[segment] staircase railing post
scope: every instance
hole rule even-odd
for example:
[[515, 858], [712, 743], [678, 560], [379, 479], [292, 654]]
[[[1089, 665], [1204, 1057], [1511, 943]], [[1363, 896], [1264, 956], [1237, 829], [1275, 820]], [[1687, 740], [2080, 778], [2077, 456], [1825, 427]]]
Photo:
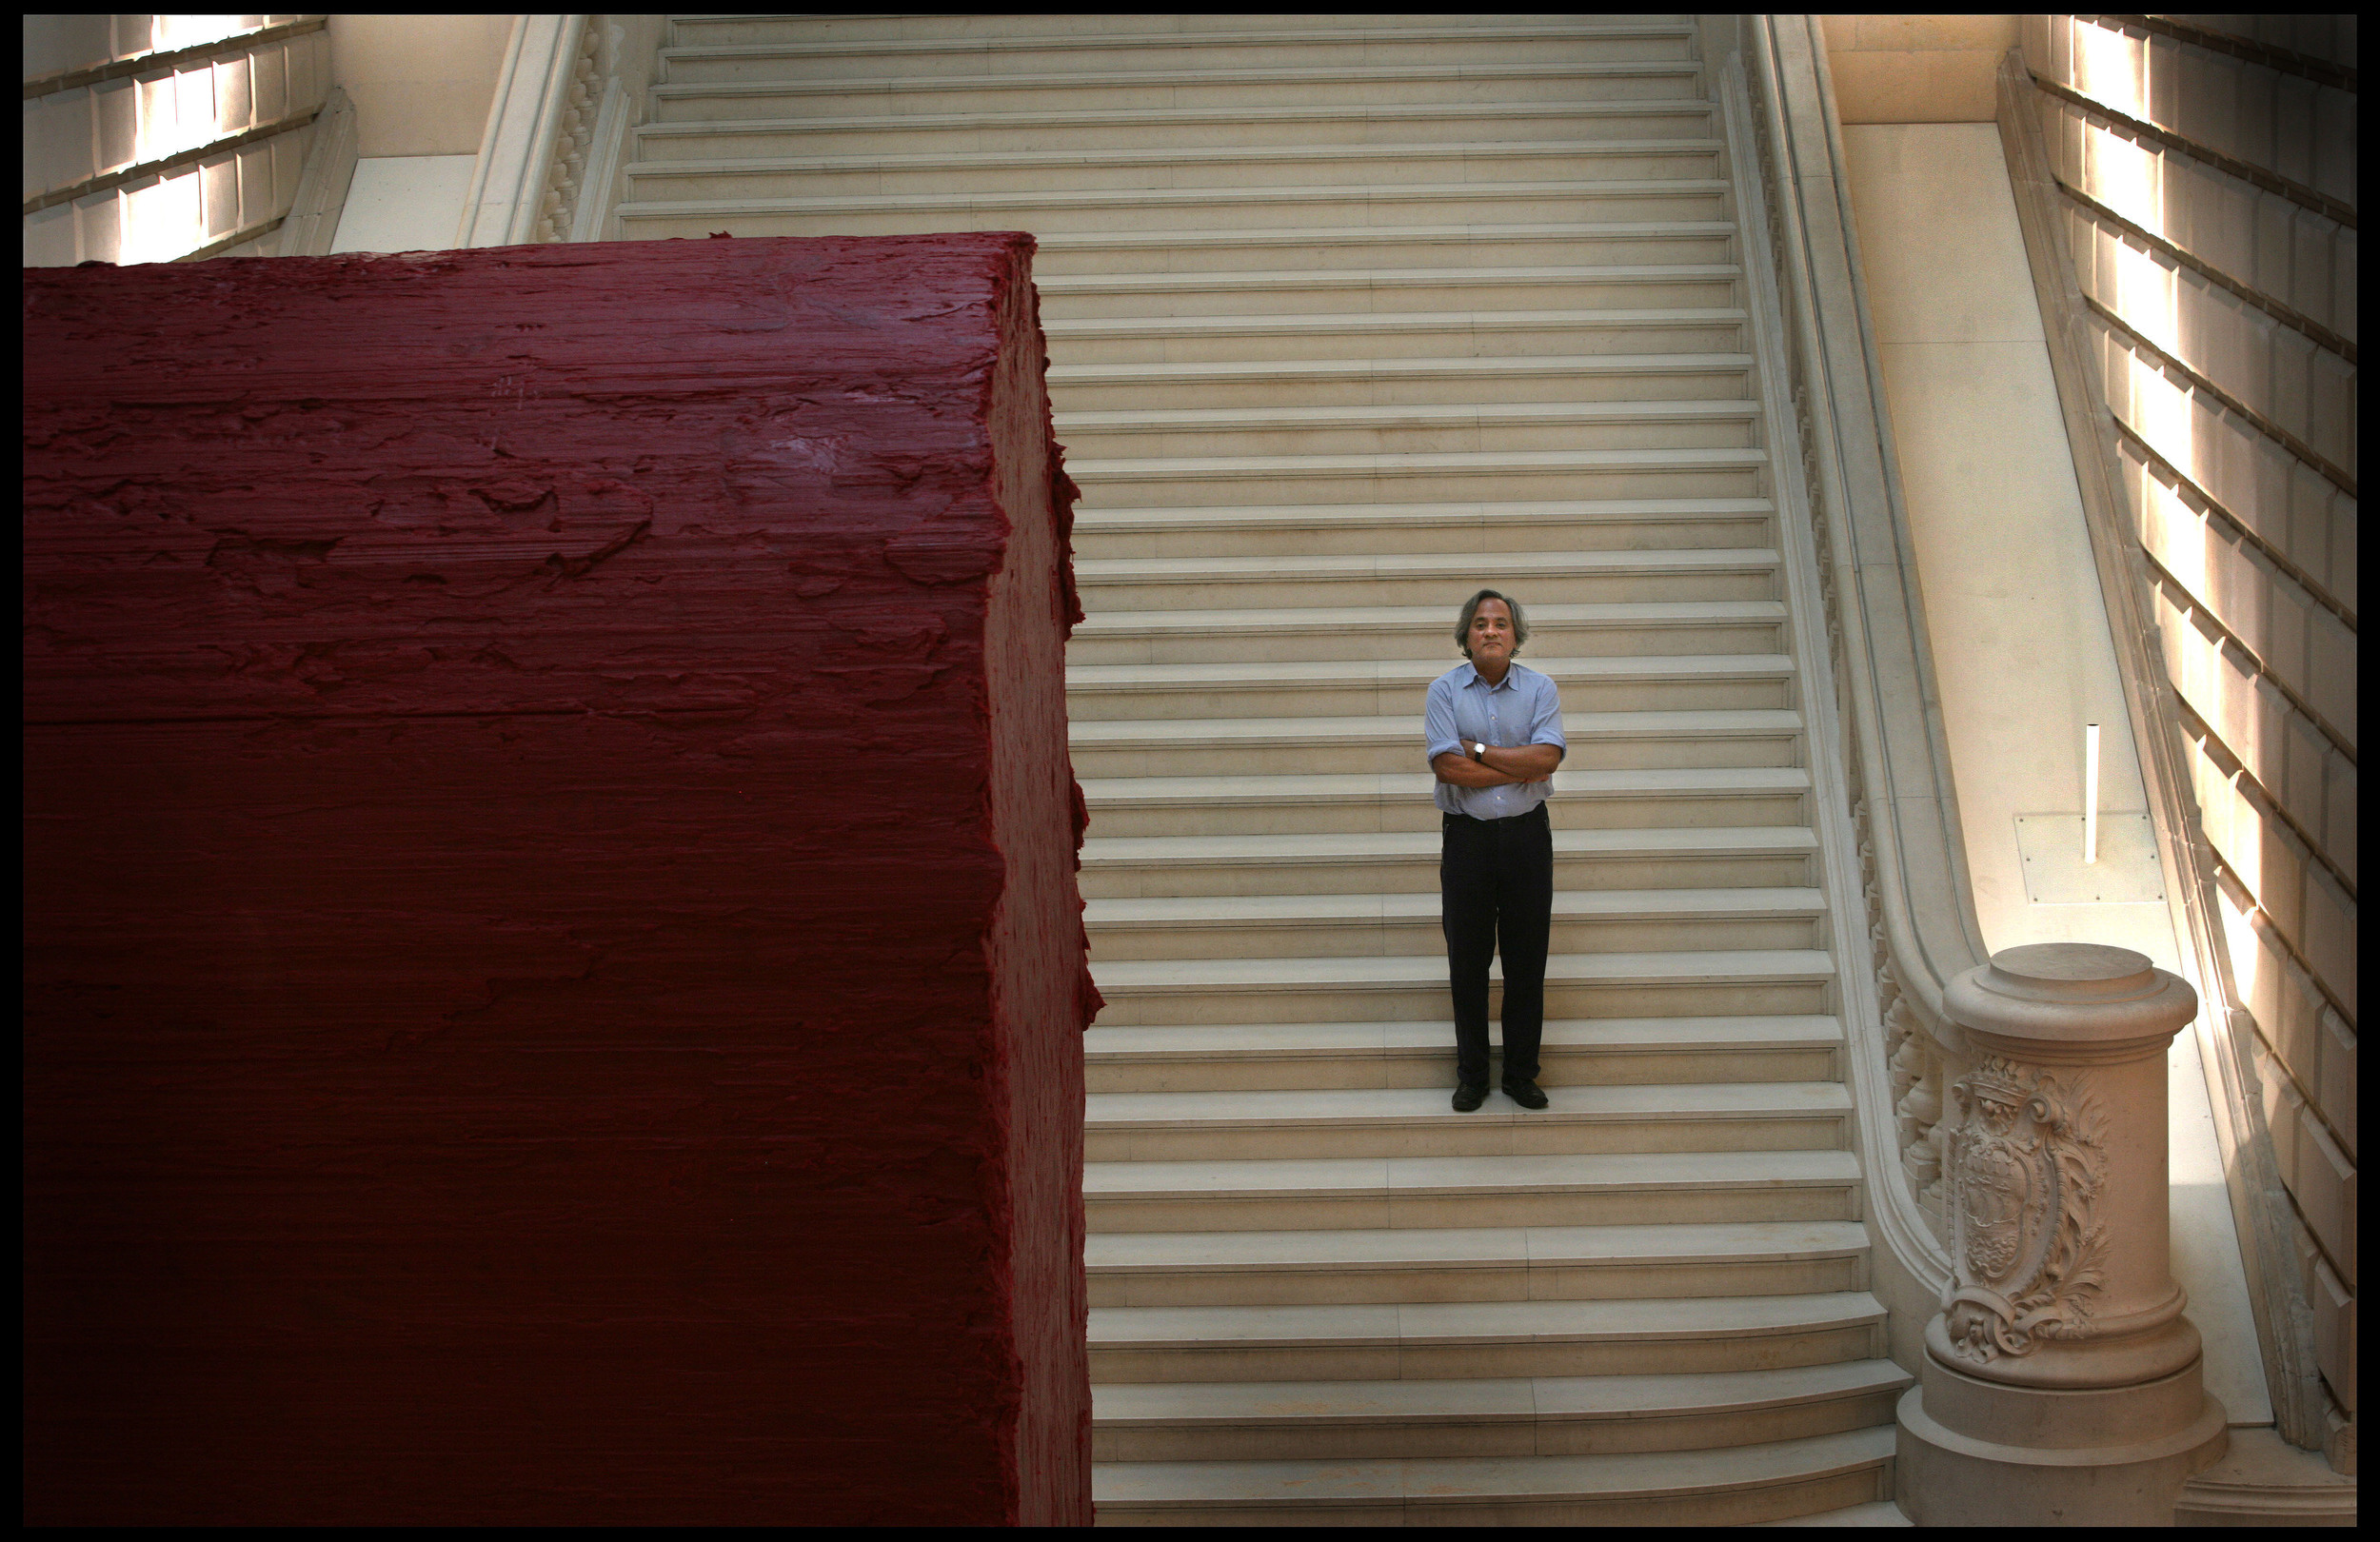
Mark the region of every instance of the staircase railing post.
[[1943, 1006], [1973, 1046], [1973, 1058], [1946, 1090], [1941, 1148], [1953, 1275], [1926, 1332], [1921, 1381], [1900, 1403], [1896, 1483], [1900, 1505], [1919, 1525], [2166, 1525], [2182, 1484], [2229, 1449], [2225, 1410], [2201, 1385], [2201, 1343], [2169, 1263], [2166, 1046], [2196, 1015], [2195, 991], [2132, 950], [2070, 942], [2007, 949], [1951, 981]]

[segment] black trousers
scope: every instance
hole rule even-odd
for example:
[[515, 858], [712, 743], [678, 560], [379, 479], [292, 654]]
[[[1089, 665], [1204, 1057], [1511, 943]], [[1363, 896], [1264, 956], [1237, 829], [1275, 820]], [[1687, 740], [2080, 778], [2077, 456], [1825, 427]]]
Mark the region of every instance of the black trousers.
[[1485, 822], [1461, 815], [1442, 815], [1441, 877], [1442, 927], [1447, 944], [1458, 1050], [1458, 1078], [1468, 1085], [1489, 1081], [1489, 964], [1500, 949], [1504, 988], [1502, 1018], [1505, 1080], [1535, 1079], [1538, 1073], [1553, 881], [1551, 830], [1543, 804], [1526, 814]]

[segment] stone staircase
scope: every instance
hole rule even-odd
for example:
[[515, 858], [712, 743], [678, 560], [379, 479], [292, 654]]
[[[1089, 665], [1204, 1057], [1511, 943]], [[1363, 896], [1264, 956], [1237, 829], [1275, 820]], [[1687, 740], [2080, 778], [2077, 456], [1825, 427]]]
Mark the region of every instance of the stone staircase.
[[[1806, 756], [1719, 131], [1689, 17], [677, 17], [621, 216], [626, 237], [1034, 230], [1059, 432], [1081, 487], [1077, 568], [1087, 612], [1070, 650], [1071, 747], [1093, 818], [1081, 874], [1105, 1011], [1088, 1037], [1087, 1203], [1097, 1500], [1102, 1523], [1892, 1523], [1893, 1404], [1911, 1379], [1883, 1356], [1807, 798]], [[1452, 1033], [1436, 890], [1437, 820], [1418, 726], [1423, 686], [1451, 663], [1456, 609], [1482, 584], [1517, 593], [1535, 628], [1524, 658], [1561, 683], [1572, 750], [1552, 799], [1557, 875], [1543, 1072], [1552, 1109], [1451, 1112]]]

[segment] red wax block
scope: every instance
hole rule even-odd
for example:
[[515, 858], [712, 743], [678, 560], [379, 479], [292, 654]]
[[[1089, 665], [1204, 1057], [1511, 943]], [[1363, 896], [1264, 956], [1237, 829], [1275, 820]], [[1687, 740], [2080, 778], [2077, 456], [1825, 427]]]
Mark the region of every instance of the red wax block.
[[1027, 235], [631, 243], [25, 272], [25, 1515], [30, 1523], [1064, 1524], [1089, 1521], [1080, 1035], [1094, 1009], [1074, 877], [1081, 808], [1066, 755], [1061, 647], [1073, 619], [1067, 483], [1051, 435]]

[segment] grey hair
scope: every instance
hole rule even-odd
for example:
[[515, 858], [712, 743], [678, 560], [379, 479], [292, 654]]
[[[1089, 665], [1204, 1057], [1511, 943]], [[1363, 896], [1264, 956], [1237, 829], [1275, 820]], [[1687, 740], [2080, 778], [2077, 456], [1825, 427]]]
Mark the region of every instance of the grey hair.
[[1518, 602], [1498, 591], [1483, 588], [1473, 596], [1462, 607], [1454, 634], [1458, 649], [1466, 659], [1471, 657], [1468, 642], [1468, 633], [1480, 603], [1490, 600], [1501, 601], [1508, 608], [1513, 621], [1516, 655], [1528, 639], [1529, 630], [1522, 608]]

